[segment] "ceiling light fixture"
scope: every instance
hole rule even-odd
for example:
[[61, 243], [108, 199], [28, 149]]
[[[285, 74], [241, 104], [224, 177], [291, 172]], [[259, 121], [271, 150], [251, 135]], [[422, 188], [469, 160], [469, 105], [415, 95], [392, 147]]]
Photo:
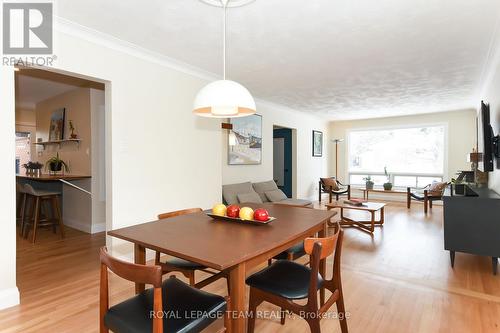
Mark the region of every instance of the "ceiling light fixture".
[[234, 81], [226, 79], [226, 27], [227, 9], [242, 6], [254, 1], [255, 0], [199, 0], [204, 3], [223, 8], [223, 79], [212, 82], [201, 89], [198, 93], [194, 101], [193, 113], [199, 116], [215, 118], [231, 118], [248, 116], [256, 113], [256, 107], [254, 99], [248, 90], [242, 85]]

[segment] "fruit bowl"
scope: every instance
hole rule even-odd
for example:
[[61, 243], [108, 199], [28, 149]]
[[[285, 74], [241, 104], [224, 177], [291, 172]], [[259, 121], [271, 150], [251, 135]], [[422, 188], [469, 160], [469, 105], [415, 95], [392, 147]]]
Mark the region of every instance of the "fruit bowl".
[[260, 225], [266, 225], [270, 223], [275, 220], [277, 218], [271, 217], [266, 221], [249, 220], [238, 218], [240, 217], [233, 217], [223, 216], [212, 214], [211, 210], [205, 211], [205, 213], [212, 218], [216, 220], [220, 220], [243, 224]]

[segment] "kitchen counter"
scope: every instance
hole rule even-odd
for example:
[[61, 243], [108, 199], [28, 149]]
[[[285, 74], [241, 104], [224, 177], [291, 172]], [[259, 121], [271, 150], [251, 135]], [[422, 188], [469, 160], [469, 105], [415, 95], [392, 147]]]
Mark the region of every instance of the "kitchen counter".
[[43, 174], [39, 176], [23, 174], [16, 174], [16, 178], [29, 180], [46, 182], [53, 181], [65, 180], [67, 181], [84, 179], [91, 178], [91, 176], [77, 175], [66, 175], [62, 174], [56, 175]]

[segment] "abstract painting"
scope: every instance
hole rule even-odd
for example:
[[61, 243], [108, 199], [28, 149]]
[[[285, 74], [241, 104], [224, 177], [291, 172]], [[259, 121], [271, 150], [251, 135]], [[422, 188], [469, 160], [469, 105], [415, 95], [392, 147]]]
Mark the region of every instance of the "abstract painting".
[[262, 158], [262, 116], [258, 115], [249, 116], [238, 118], [234, 118], [230, 121], [233, 127], [229, 135], [228, 150], [228, 165], [250, 165], [261, 164]]
[[63, 140], [64, 138], [65, 113], [65, 108], [61, 108], [54, 111], [51, 116], [50, 121], [49, 137], [49, 141]]

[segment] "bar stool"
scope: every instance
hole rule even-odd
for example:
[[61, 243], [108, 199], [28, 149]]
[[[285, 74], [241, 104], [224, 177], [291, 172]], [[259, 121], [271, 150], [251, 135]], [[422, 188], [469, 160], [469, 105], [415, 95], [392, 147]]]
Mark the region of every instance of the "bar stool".
[[[24, 187], [25, 196], [23, 212], [21, 223], [21, 234], [27, 239], [29, 232], [29, 228], [26, 227], [33, 224], [32, 233], [33, 231], [32, 242], [35, 243], [36, 239], [36, 232], [38, 227], [52, 226], [54, 233], [56, 232], [56, 226], [59, 226], [61, 238], [64, 238], [64, 227], [60, 209], [59, 200], [61, 193], [55, 191], [35, 190], [30, 184], [25, 184]], [[49, 203], [52, 211], [49, 213], [43, 203]], [[25, 213], [29, 210], [28, 219], [25, 219]]]
[[24, 216], [24, 214], [26, 194], [24, 190], [24, 186], [20, 183], [16, 183], [16, 211], [17, 215], [16, 218], [16, 223], [19, 223], [21, 226]]

